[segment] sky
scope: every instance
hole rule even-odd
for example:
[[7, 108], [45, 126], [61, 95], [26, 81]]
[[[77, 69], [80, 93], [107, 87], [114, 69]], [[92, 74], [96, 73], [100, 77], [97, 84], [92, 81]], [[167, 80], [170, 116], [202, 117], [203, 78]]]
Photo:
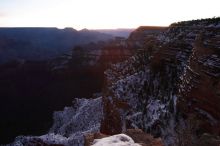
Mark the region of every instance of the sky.
[[126, 28], [136, 28], [143, 25], [152, 26], [167, 26], [174, 22], [186, 20], [215, 17], [220, 16], [220, 0], [0, 0], [0, 27], [57, 27], [59, 28], [72, 27], [79, 30], [84, 28], [91, 29], [103, 29]]

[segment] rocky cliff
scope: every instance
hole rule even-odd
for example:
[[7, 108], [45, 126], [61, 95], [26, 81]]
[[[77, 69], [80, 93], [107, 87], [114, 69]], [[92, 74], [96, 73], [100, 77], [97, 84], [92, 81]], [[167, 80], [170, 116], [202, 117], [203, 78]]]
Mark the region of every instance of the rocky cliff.
[[[218, 134], [219, 120], [218, 116], [219, 110], [217, 105], [219, 102], [218, 98], [219, 86], [219, 40], [220, 18], [208, 19], [184, 22], [173, 24], [165, 31], [158, 33], [154, 33], [146, 37], [149, 40], [144, 42], [142, 37], [140, 41], [137, 40], [128, 42], [135, 44], [138, 50], [134, 56], [123, 62], [113, 65], [105, 73], [107, 77], [108, 86], [105, 90], [103, 98], [104, 100], [104, 116], [101, 128], [101, 132], [111, 134], [121, 133], [125, 128], [140, 128], [147, 132], [149, 132], [155, 136], [162, 136], [166, 145], [177, 145], [186, 141], [192, 142], [202, 133], [207, 132], [214, 134]], [[184, 133], [184, 129], [192, 123], [183, 118], [190, 118], [193, 111], [194, 120], [199, 123], [188, 129], [188, 137], [192, 138], [181, 142], [178, 136]], [[134, 33], [139, 33], [134, 36], [143, 36], [144, 28]], [[183, 140], [184, 135], [180, 136]], [[112, 122], [113, 119], [118, 122]], [[196, 135], [195, 138], [191, 135]]]
[[181, 85], [180, 83], [181, 88], [180, 92], [182, 97], [179, 104], [187, 106], [180, 108], [184, 110], [184, 113], [196, 113], [199, 117], [202, 122], [203, 127], [202, 132], [210, 132], [220, 135], [220, 128], [219, 130], [220, 122], [220, 110], [219, 106], [220, 100], [219, 101], [220, 81], [220, 57], [219, 59], [220, 53], [220, 27], [209, 27], [200, 31], [195, 40], [194, 47], [190, 56], [189, 61], [187, 65], [181, 78]]
[[[220, 73], [220, 18], [198, 20], [181, 22], [172, 24], [170, 26], [159, 31], [149, 31], [149, 27], [142, 27], [133, 32], [124, 45], [119, 47], [125, 47], [133, 53], [128, 59], [112, 65], [105, 71], [106, 81], [101, 98], [85, 100], [86, 104], [79, 104], [78, 108], [65, 108], [63, 112], [55, 113], [55, 125], [52, 129], [52, 136], [49, 138], [56, 144], [61, 144], [68, 145], [72, 143], [72, 139], [76, 139], [80, 140], [79, 144], [83, 145], [85, 140], [77, 137], [91, 132], [90, 127], [95, 127], [92, 132], [100, 132], [106, 135], [110, 135], [126, 133], [127, 129], [141, 129], [145, 132], [151, 134], [155, 137], [161, 137], [163, 142], [167, 146], [175, 146], [216, 145], [220, 144], [219, 131], [220, 113], [219, 109]], [[37, 138], [47, 142], [45, 136]], [[58, 141], [57, 133], [62, 138]], [[78, 120], [77, 116], [83, 117]], [[84, 109], [84, 112], [78, 112]], [[156, 146], [156, 144], [151, 145]]]

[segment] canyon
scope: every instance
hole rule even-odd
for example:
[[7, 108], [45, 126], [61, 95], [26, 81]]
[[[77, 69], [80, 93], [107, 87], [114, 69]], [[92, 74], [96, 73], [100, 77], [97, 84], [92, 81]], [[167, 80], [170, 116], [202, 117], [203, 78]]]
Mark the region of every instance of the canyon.
[[[133, 139], [119, 135], [125, 138], [135, 146], [136, 144], [146, 146], [159, 146], [163, 145], [168, 146], [218, 146], [220, 143], [220, 107], [219, 109], [220, 98], [220, 18], [205, 19], [179, 22], [171, 24], [169, 27], [156, 27], [142, 26], [133, 31], [127, 39], [118, 37], [108, 42], [91, 43], [86, 45], [77, 46], [73, 51], [75, 51], [69, 58], [65, 57], [64, 62], [60, 60], [53, 64], [52, 68], [58, 72], [71, 68], [71, 63], [79, 62], [73, 67], [82, 66], [90, 66], [96, 75], [95, 68], [98, 66], [102, 80], [101, 86], [101, 91], [93, 97], [81, 98], [74, 98], [71, 105], [64, 108], [63, 111], [55, 111], [53, 115], [53, 124], [48, 132], [41, 136], [18, 136], [13, 143], [7, 145], [9, 146], [20, 145], [63, 145], [67, 146], [72, 145], [76, 146], [91, 145], [101, 143], [101, 141], [93, 140], [125, 133]], [[135, 138], [135, 134], [129, 135], [129, 131], [137, 132], [141, 129], [143, 136], [147, 133], [150, 140], [156, 142], [141, 144]], [[88, 135], [94, 138], [88, 144]], [[96, 138], [95, 133], [99, 133]]]

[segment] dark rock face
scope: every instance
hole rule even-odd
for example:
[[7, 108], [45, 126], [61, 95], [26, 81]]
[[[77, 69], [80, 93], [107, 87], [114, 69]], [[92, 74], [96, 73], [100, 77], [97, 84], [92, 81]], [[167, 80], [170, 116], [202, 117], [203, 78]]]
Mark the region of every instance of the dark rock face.
[[44, 61], [29, 60], [25, 61], [12, 61], [4, 64], [0, 64], [0, 97], [2, 102], [0, 102], [0, 113], [3, 120], [0, 121], [0, 143], [10, 143], [17, 135], [40, 135], [45, 133], [52, 125], [52, 115], [55, 110], [60, 110], [64, 107], [70, 105], [75, 97], [88, 98], [92, 98], [94, 93], [100, 93], [104, 83], [104, 70], [108, 67], [110, 63], [121, 61], [130, 55], [128, 50], [124, 47], [121, 47], [125, 39], [116, 39], [108, 42], [89, 43], [89, 44], [74, 47], [71, 54], [67, 54], [56, 58]]
[[209, 134], [205, 133], [207, 134], [204, 134], [200, 137], [198, 145], [201, 146], [219, 146], [220, 144], [220, 137], [218, 136], [213, 136]]
[[51, 144], [45, 143], [42, 139], [38, 138], [32, 138], [28, 140], [23, 140], [20, 144], [20, 145], [27, 146], [63, 146], [65, 145], [59, 144]]
[[110, 136], [108, 135], [107, 135], [100, 133], [91, 133], [93, 134], [88, 134], [84, 136], [85, 138], [85, 142], [84, 146], [91, 146], [94, 140], [97, 139], [99, 139]]
[[190, 56], [189, 63], [183, 76], [182, 81], [183, 81], [181, 85], [183, 87], [181, 91], [183, 97], [184, 97], [182, 101], [189, 106], [185, 106], [185, 111], [189, 113], [193, 112], [198, 114], [203, 121], [202, 124], [205, 132], [209, 132], [214, 133], [220, 135], [220, 109], [219, 105], [220, 101], [219, 95], [220, 87], [220, 53], [219, 49], [220, 45], [220, 28], [207, 28], [206, 30], [201, 32], [197, 37], [194, 47], [192, 55]]
[[153, 27], [149, 26], [140, 26], [140, 27], [133, 31], [130, 35], [128, 39], [128, 44], [132, 45], [131, 46], [135, 45], [139, 46], [144, 45], [146, 45], [150, 43], [155, 39], [155, 35], [166, 31], [167, 29], [167, 27], [159, 27], [151, 26]]
[[138, 129], [129, 129], [124, 133], [127, 135], [131, 137], [135, 142], [136, 143], [138, 143], [143, 146], [164, 146], [162, 141], [161, 138], [153, 138], [153, 136], [145, 133], [142, 130]]
[[[201, 121], [199, 127], [199, 133], [208, 132], [219, 135], [219, 91], [219, 40], [220, 18], [208, 19], [184, 22], [173, 24], [168, 28], [160, 33], [155, 33], [145, 34], [145, 27], [140, 28], [132, 33], [127, 42], [128, 46], [139, 49], [135, 55], [123, 62], [112, 66], [105, 72], [107, 80], [107, 87], [104, 94], [108, 100], [104, 101], [108, 106], [103, 109], [107, 108], [104, 113], [105, 116], [102, 125], [108, 125], [112, 118], [112, 112], [114, 111], [115, 115], [121, 115], [117, 118], [118, 122], [107, 128], [109, 131], [117, 129], [119, 134], [123, 129], [119, 125], [133, 128], [137, 127], [151, 133], [155, 136], [162, 136], [165, 141], [170, 141], [165, 145], [171, 144], [174, 139], [168, 139], [176, 135], [176, 126], [183, 121], [178, 116], [182, 114], [187, 117], [190, 113], [196, 114], [196, 119]], [[123, 108], [116, 106], [120, 103], [125, 103], [127, 108]]]
[[76, 68], [74, 64], [57, 69], [53, 69], [57, 66], [51, 63], [53, 62], [35, 61], [28, 61], [23, 64], [18, 62], [19, 63], [13, 63], [6, 65], [0, 65], [0, 96], [1, 100], [0, 107], [0, 114], [2, 115], [2, 119], [0, 122], [0, 130], [1, 128], [0, 137], [0, 143], [7, 143], [13, 140], [15, 136], [22, 135], [40, 135], [45, 133], [52, 125], [52, 115], [55, 110], [60, 110], [64, 107], [70, 105], [73, 99], [77, 97], [81, 97], [88, 98], [92, 97], [93, 93], [100, 92], [103, 85], [103, 69], [100, 67], [84, 66], [86, 67]]

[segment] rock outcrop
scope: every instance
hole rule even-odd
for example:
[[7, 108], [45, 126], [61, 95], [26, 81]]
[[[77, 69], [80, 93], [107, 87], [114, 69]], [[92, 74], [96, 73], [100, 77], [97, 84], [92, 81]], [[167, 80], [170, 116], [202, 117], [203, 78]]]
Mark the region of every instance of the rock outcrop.
[[60, 111], [54, 112], [54, 123], [48, 134], [47, 134], [40, 136], [18, 136], [13, 143], [8, 145], [9, 146], [25, 146], [29, 145], [31, 146], [37, 144], [44, 146], [48, 146], [52, 145], [56, 146], [60, 145], [69, 146], [83, 146], [84, 144], [84, 135], [90, 133], [94, 133], [98, 132], [100, 128], [100, 124], [102, 116], [102, 97], [98, 97], [100, 98], [92, 99], [75, 99], [73, 103], [73, 106], [69, 107], [65, 107], [63, 111]]

